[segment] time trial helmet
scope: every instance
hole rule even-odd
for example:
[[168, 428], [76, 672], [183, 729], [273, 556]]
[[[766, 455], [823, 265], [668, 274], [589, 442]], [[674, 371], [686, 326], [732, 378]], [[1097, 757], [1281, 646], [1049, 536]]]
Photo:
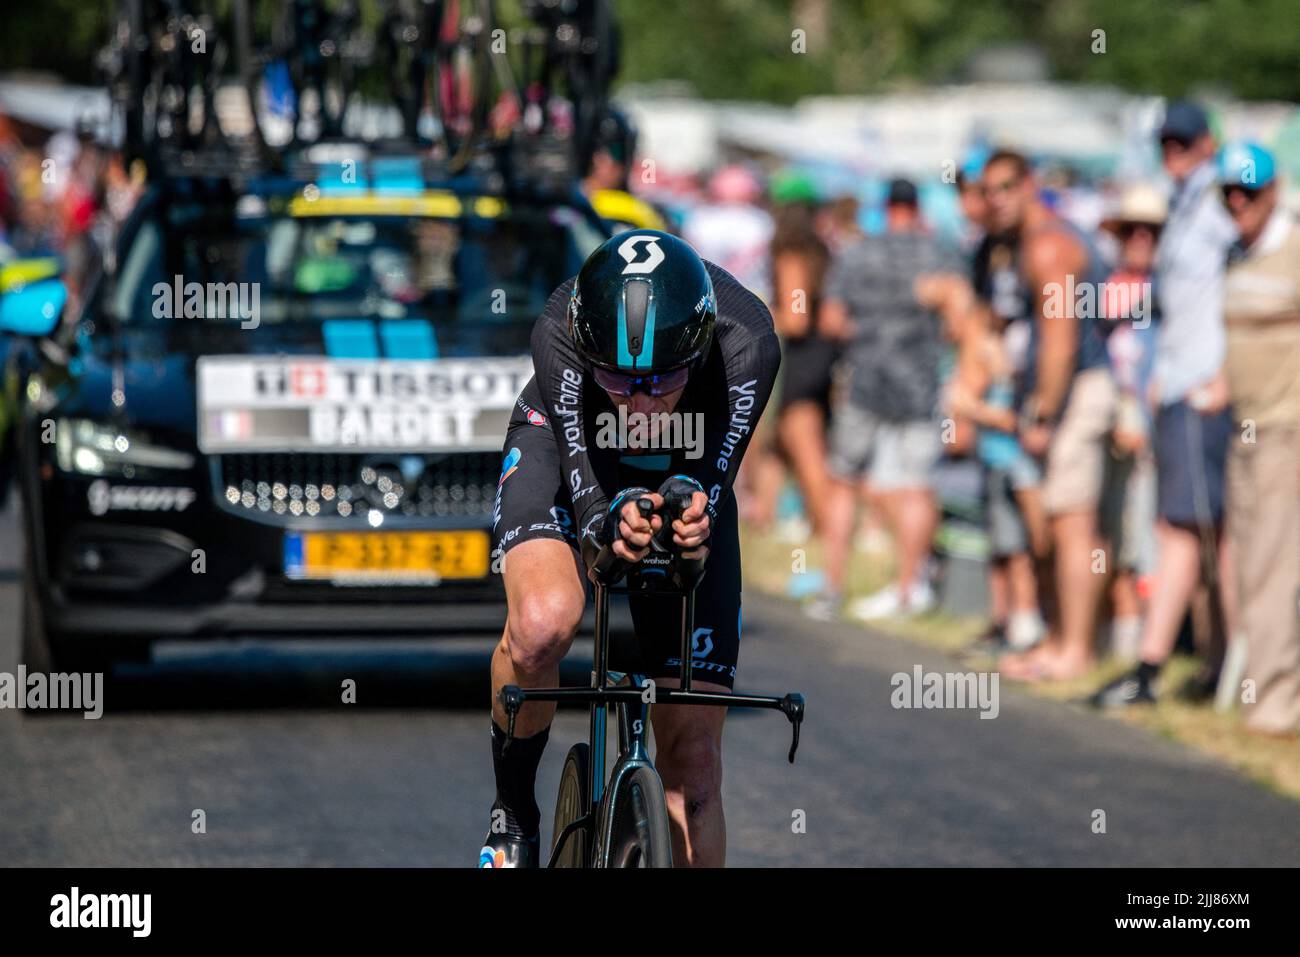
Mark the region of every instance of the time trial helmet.
[[597, 248], [584, 263], [575, 282], [569, 305], [569, 332], [579, 352], [597, 367], [622, 373], [657, 374], [689, 366], [703, 357], [711, 346], [717, 310], [712, 280], [702, 260], [690, 245], [675, 236], [656, 230], [638, 229], [618, 234]]

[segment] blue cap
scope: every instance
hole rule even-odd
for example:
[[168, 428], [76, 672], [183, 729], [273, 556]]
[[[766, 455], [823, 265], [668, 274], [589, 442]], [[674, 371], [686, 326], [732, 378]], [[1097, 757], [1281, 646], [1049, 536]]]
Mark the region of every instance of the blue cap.
[[1197, 104], [1189, 100], [1178, 100], [1169, 105], [1158, 134], [1160, 139], [1173, 138], [1187, 143], [1191, 143], [1210, 130], [1207, 113]]
[[979, 179], [988, 160], [992, 156], [992, 152], [987, 146], [980, 144], [969, 149], [960, 162], [959, 173], [961, 180], [968, 182]]
[[1275, 162], [1272, 152], [1252, 142], [1236, 142], [1226, 145], [1220, 152], [1218, 158], [1219, 179], [1222, 185], [1243, 187], [1251, 190], [1263, 188], [1274, 181], [1276, 173]]

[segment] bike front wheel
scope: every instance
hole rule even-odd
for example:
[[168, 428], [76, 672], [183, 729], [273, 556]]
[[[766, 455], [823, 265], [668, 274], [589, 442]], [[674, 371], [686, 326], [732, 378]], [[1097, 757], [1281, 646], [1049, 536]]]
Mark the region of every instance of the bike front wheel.
[[671, 836], [665, 796], [661, 780], [652, 767], [645, 764], [619, 780], [616, 793], [611, 796], [611, 825], [609, 833], [608, 866], [616, 868], [666, 868], [672, 866]]
[[558, 792], [553, 826], [552, 867], [588, 868], [589, 826], [579, 826], [570, 832], [560, 845], [561, 836], [570, 824], [588, 816], [590, 809], [588, 782], [590, 761], [588, 743], [577, 743], [571, 748], [566, 758]]

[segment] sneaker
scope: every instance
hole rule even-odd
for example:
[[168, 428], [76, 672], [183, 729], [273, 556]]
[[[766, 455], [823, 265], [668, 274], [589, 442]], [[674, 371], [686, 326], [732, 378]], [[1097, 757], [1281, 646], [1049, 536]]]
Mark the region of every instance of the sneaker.
[[934, 610], [937, 606], [938, 601], [936, 593], [928, 578], [922, 578], [915, 582], [909, 590], [906, 605], [906, 613], [910, 615], [919, 615], [928, 613]]
[[931, 611], [935, 606], [937, 600], [933, 589], [928, 581], [922, 580], [912, 585], [905, 602], [896, 585], [890, 585], [871, 595], [856, 600], [848, 607], [848, 614], [857, 619], [867, 621], [885, 618], [916, 615]]
[[[540, 834], [527, 838], [507, 833], [495, 833], [489, 832], [481, 849], [477, 866], [481, 869], [508, 868], [538, 868], [540, 857]], [[493, 812], [501, 806], [494, 802]]]
[[1045, 635], [1045, 625], [1040, 615], [1036, 612], [1015, 612], [1010, 615], [1006, 633], [1007, 643], [1011, 651], [1025, 651], [1039, 643]]
[[824, 592], [803, 605], [803, 611], [806, 616], [817, 621], [828, 622], [837, 621], [841, 617], [842, 599], [838, 594]]
[[1149, 683], [1141, 678], [1135, 669], [1107, 684], [1088, 699], [1088, 703], [1097, 708], [1108, 709], [1117, 709], [1140, 705], [1154, 704], [1156, 700]]
[[792, 573], [787, 581], [785, 592], [787, 597], [795, 600], [799, 600], [822, 593], [826, 587], [825, 575], [821, 570], [815, 569], [801, 573]]
[[1007, 641], [1005, 627], [998, 623], [993, 623], [981, 634], [956, 652], [957, 657], [962, 659], [986, 656], [997, 656], [1011, 649]]
[[872, 620], [900, 615], [904, 609], [897, 587], [891, 584], [871, 595], [856, 599], [847, 607], [847, 612], [850, 617], [860, 620]]
[[1180, 688], [1177, 694], [1178, 699], [1187, 703], [1200, 704], [1214, 699], [1218, 688], [1220, 673], [1218, 668], [1202, 666], [1189, 682]]

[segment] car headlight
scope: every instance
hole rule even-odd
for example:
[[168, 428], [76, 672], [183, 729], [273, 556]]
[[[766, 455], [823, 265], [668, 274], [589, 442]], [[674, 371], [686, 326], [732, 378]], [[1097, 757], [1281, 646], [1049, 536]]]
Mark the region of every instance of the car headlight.
[[55, 447], [57, 465], [64, 471], [93, 475], [133, 473], [135, 468], [183, 470], [191, 468], [195, 462], [192, 454], [153, 444], [145, 436], [86, 419], [61, 419], [56, 424]]

